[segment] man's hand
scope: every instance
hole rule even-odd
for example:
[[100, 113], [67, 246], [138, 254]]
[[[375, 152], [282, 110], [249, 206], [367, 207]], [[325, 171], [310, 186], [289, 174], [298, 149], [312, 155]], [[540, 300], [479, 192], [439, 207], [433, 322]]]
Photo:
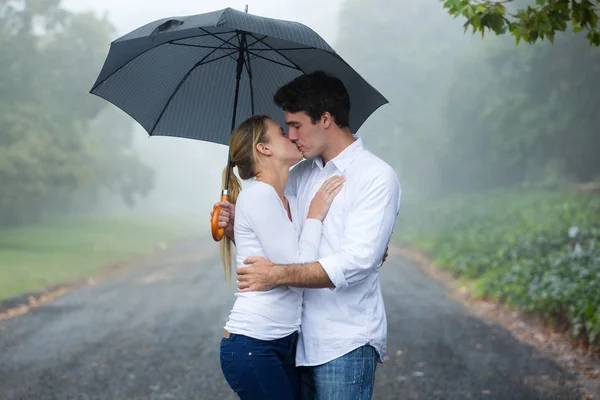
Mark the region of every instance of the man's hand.
[[249, 257], [243, 262], [249, 267], [238, 268], [237, 272], [239, 284], [238, 285], [239, 292], [263, 291], [267, 291], [276, 286], [274, 272], [273, 263], [261, 257]]
[[217, 206], [221, 206], [219, 217], [218, 228], [225, 228], [224, 234], [228, 237], [234, 242], [234, 227], [235, 209], [235, 205], [228, 202], [219, 202], [214, 204], [213, 209], [210, 214], [211, 220], [215, 210]]

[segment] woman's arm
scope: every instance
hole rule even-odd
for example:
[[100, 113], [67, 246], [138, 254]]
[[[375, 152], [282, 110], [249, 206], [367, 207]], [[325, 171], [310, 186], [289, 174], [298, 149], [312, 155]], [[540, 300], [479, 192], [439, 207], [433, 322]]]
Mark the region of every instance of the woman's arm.
[[272, 187], [266, 184], [260, 184], [260, 187], [253, 188], [252, 192], [248, 193], [251, 197], [245, 199], [243, 212], [260, 243], [266, 258], [277, 263], [293, 263], [315, 261], [318, 255], [318, 249], [321, 237], [322, 223], [318, 219], [308, 218], [305, 222], [300, 241], [293, 224], [283, 207], [281, 201]]

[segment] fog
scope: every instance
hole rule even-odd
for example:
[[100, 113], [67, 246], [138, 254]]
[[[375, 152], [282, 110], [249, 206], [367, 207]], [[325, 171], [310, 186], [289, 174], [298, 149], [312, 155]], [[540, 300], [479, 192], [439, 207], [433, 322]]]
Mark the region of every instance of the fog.
[[[293, 1], [211, 1], [174, 0], [169, 2], [68, 0], [61, 3], [70, 13], [91, 11], [107, 20], [116, 30], [108, 35], [105, 22], [83, 15], [64, 39], [60, 30], [37, 35], [16, 45], [8, 40], [0, 71], [3, 75], [0, 88], [8, 102], [0, 117], [6, 116], [9, 136], [24, 129], [20, 120], [33, 122], [28, 110], [43, 101], [48, 121], [42, 121], [48, 137], [35, 144], [22, 142], [24, 151], [14, 147], [5, 170], [9, 196], [2, 197], [3, 223], [34, 221], [44, 216], [39, 214], [82, 211], [155, 214], [184, 216], [208, 229], [207, 215], [220, 194], [222, 170], [227, 162], [226, 146], [179, 138], [148, 136], [141, 126], [116, 107], [88, 93], [108, 52], [111, 41], [138, 27], [161, 18], [192, 15], [230, 7], [243, 11], [247, 3], [251, 14], [300, 22], [318, 32], [345, 60], [390, 101], [370, 116], [358, 133], [368, 148], [393, 166], [401, 180], [404, 200], [415, 201], [460, 192], [474, 192], [500, 188], [555, 187], [571, 182], [588, 182], [599, 176], [598, 145], [589, 145], [597, 127], [598, 83], [594, 68], [598, 66], [599, 52], [580, 35], [559, 32], [553, 46], [547, 42], [517, 45], [511, 35], [474, 35], [463, 29], [464, 19], [451, 17], [440, 0], [402, 1], [383, 0]], [[37, 151], [38, 147], [61, 143], [47, 127], [55, 122], [68, 131], [62, 140], [75, 142], [44, 154], [38, 165], [24, 163], [24, 153]], [[90, 140], [83, 132], [99, 117], [101, 126]], [[58, 172], [49, 167], [41, 172], [39, 167], [66, 164], [70, 167]], [[524, 0], [512, 2], [512, 10], [533, 2]], [[66, 198], [80, 198], [77, 206], [65, 206]], [[49, 39], [53, 44], [47, 52], [39, 51]], [[104, 143], [101, 153], [89, 150]], [[50, 17], [41, 11], [37, 22]], [[148, 168], [153, 172], [154, 183], [150, 184]], [[96, 159], [90, 165], [80, 159]]]

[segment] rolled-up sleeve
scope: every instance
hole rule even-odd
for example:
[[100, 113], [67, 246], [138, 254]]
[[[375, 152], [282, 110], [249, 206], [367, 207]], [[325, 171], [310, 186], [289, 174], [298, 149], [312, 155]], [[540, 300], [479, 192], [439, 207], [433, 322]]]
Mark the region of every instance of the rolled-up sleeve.
[[371, 181], [361, 186], [360, 194], [355, 198], [345, 226], [340, 251], [330, 256], [319, 259], [318, 261], [329, 277], [334, 286], [333, 291], [342, 291], [363, 281], [374, 269], [379, 267], [392, 233], [400, 207], [401, 189], [396, 175], [392, 168], [377, 172]]

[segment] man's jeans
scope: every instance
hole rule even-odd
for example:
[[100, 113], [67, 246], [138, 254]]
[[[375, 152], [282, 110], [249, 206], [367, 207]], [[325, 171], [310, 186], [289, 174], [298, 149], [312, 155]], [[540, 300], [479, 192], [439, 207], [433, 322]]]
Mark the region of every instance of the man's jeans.
[[370, 400], [372, 396], [378, 355], [375, 349], [369, 345], [365, 345], [343, 356], [322, 365], [309, 367], [299, 367], [301, 379], [303, 400]]

